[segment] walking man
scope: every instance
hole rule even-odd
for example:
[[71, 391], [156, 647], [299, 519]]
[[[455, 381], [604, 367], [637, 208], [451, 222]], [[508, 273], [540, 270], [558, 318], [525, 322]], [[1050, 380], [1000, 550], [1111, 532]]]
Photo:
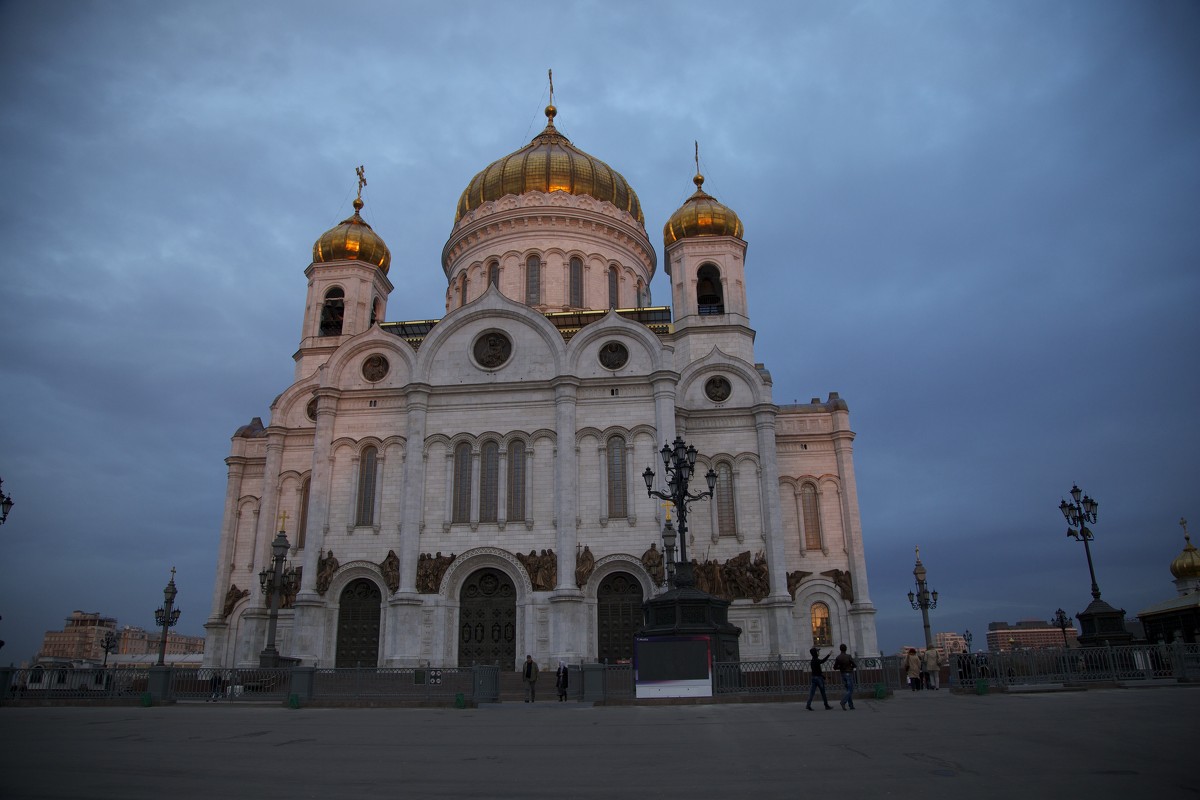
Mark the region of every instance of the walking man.
[[926, 689], [938, 690], [940, 682], [940, 650], [936, 647], [929, 647], [924, 654], [924, 670], [926, 678]]
[[525, 702], [530, 703], [535, 702], [535, 691], [538, 672], [538, 665], [533, 660], [531, 655], [527, 655], [523, 670], [523, 680], [526, 691], [526, 695]]
[[843, 710], [849, 709], [854, 710], [853, 696], [855, 681], [856, 665], [852, 657], [848, 655], [846, 645], [841, 643], [839, 653], [834, 662], [834, 669], [841, 673], [845, 689], [845, 693], [840, 703]]
[[811, 660], [810, 662], [811, 674], [810, 692], [806, 706], [807, 710], [813, 710], [811, 704], [816, 692], [820, 691], [822, 701], [826, 710], [831, 710], [832, 706], [827, 701], [824, 678], [822, 672], [822, 664], [828, 661], [832, 654], [827, 654], [824, 658], [820, 658], [818, 648], [814, 647], [810, 649]]

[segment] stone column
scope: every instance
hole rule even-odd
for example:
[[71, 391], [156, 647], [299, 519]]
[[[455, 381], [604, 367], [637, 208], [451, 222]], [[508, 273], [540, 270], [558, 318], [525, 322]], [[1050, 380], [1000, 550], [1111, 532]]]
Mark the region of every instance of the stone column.
[[400, 546], [399, 553], [400, 585], [397, 594], [416, 595], [415, 581], [420, 548], [420, 534], [424, 511], [424, 494], [426, 461], [424, 448], [426, 432], [429, 392], [428, 386], [412, 384], [407, 389], [407, 408], [406, 447]]
[[322, 656], [325, 643], [325, 620], [326, 602], [316, 591], [318, 560], [322, 553], [329, 524], [333, 457], [332, 446], [339, 394], [336, 389], [321, 387], [316, 392], [317, 403], [308, 515], [308, 521], [301, 587], [294, 604], [294, 627], [292, 641], [292, 655], [301, 659], [305, 665], [315, 665]]
[[[276, 530], [282, 529], [278, 523], [279, 487], [285, 432], [283, 427], [272, 425], [266, 429], [267, 439], [262, 494], [256, 527], [254, 546], [254, 566], [262, 565], [269, 569], [272, 562], [271, 543], [274, 538]], [[263, 594], [259, 584], [254, 581], [254, 586], [241, 588], [251, 588], [251, 601], [258, 605]]]
[[[879, 652], [874, 624], [875, 609], [870, 600], [854, 469], [852, 443], [855, 435], [849, 428], [849, 413], [842, 402], [833, 412], [833, 441], [838, 472], [841, 484], [840, 500], [842, 505], [842, 516], [847, 529], [848, 559], [855, 601], [850, 607], [852, 633], [856, 640], [853, 644], [857, 652], [867, 654]], [[839, 398], [831, 394], [830, 403], [834, 404]]]
[[575, 565], [574, 561], [577, 542], [578, 492], [578, 472], [576, 442], [576, 420], [578, 380], [561, 380], [555, 387], [555, 422], [557, 446], [557, 456], [555, 466], [555, 496], [557, 527], [556, 539], [558, 564], [557, 589], [572, 592], [577, 592], [574, 582]]
[[759, 487], [762, 504], [761, 510], [771, 595], [759, 604], [765, 612], [773, 649], [771, 656], [798, 657], [800, 649], [796, 628], [791, 617], [793, 603], [786, 584], [786, 563], [781, 514], [775, 423], [778, 410], [777, 406], [764, 404], [754, 409], [758, 452], [760, 462]]

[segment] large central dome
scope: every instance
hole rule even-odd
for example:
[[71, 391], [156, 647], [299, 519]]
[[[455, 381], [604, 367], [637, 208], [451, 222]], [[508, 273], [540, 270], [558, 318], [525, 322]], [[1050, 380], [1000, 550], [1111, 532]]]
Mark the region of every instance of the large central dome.
[[563, 191], [576, 195], [587, 195], [608, 202], [632, 215], [644, 226], [644, 219], [638, 198], [623, 176], [603, 162], [576, 148], [554, 127], [555, 107], [549, 104], [545, 111], [548, 121], [545, 129], [523, 148], [492, 163], [477, 174], [463, 192], [458, 203], [455, 221], [484, 204], [506, 196], [526, 193]]

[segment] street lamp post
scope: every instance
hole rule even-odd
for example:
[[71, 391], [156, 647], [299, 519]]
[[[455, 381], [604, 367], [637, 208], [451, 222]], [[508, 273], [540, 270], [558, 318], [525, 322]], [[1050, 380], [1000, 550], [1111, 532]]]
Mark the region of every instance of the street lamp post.
[[271, 569], [264, 569], [259, 573], [261, 587], [269, 599], [269, 614], [267, 643], [260, 655], [260, 668], [278, 668], [280, 656], [275, 645], [278, 617], [281, 595], [294, 593], [297, 582], [297, 573], [295, 567], [285, 567], [284, 561], [290, 546], [284, 531], [280, 530], [272, 543], [273, 564]]
[[1060, 629], [1062, 633], [1064, 650], [1068, 649], [1068, 642], [1066, 630], [1068, 626], [1073, 627], [1067, 614], [1062, 608], [1058, 608], [1052, 621]]
[[106, 631], [101, 641], [101, 647], [104, 653], [103, 668], [107, 668], [107, 659], [109, 654], [117, 650], [119, 641], [119, 635], [114, 631], [110, 630]]
[[177, 595], [174, 579], [176, 569], [172, 566], [170, 580], [164, 591], [164, 605], [156, 610], [155, 615], [156, 622], [162, 629], [157, 666], [164, 666], [169, 628], [175, 626], [182, 610], [174, 608], [174, 601]]
[[4, 481], [0, 478], [0, 525], [4, 524], [12, 508], [15, 504], [10, 495], [3, 492], [2, 487]]
[[1096, 580], [1089, 542], [1093, 539], [1093, 533], [1086, 523], [1095, 524], [1097, 520], [1098, 503], [1091, 497], [1082, 493], [1079, 487], [1074, 484], [1070, 493], [1074, 502], [1068, 503], [1064, 498], [1061, 502], [1059, 508], [1070, 525], [1066, 535], [1084, 543], [1091, 580], [1091, 592], [1094, 599], [1100, 599], [1101, 593]]
[[[666, 472], [667, 493], [653, 489], [655, 472], [648, 466], [642, 474], [649, 497], [655, 497], [669, 501], [675, 508], [678, 520], [679, 561], [676, 566], [674, 577], [670, 585], [676, 589], [694, 586], [694, 574], [686, 552], [688, 528], [687, 521], [689, 503], [713, 497], [717, 474], [710, 468], [705, 476], [709, 491], [690, 494], [688, 490], [697, 458], [696, 447], [687, 445], [678, 435], [672, 444], [665, 444], [660, 452]], [[664, 549], [671, 547], [664, 530]]]
[[916, 547], [916, 561], [913, 573], [915, 577], [917, 592], [908, 592], [908, 598], [913, 609], [919, 609], [922, 614], [926, 649], [933, 647], [928, 611], [936, 608], [939, 594], [935, 591], [930, 592], [926, 582], [926, 571], [919, 557], [919, 547]]
[[968, 630], [964, 631], [963, 638], [965, 642], [967, 652], [970, 653], [972, 648], [973, 635], [971, 633], [968, 628]]

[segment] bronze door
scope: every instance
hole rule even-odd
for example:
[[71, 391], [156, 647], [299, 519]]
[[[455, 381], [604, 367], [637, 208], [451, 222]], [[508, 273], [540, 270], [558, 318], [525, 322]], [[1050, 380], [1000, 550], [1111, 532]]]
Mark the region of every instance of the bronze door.
[[642, 627], [643, 621], [641, 584], [631, 575], [619, 572], [607, 576], [600, 584], [597, 591], [597, 657], [599, 662], [609, 664], [633, 660], [634, 634]]
[[381, 594], [380, 590], [371, 580], [357, 579], [346, 586], [340, 595], [335, 666], [339, 668], [346, 667], [364, 667], [375, 668], [378, 664]]
[[514, 669], [516, 657], [516, 594], [514, 584], [506, 574], [496, 569], [486, 568], [473, 573], [467, 580], [460, 593], [459, 667], [466, 667], [476, 664], [499, 665], [507, 669]]

